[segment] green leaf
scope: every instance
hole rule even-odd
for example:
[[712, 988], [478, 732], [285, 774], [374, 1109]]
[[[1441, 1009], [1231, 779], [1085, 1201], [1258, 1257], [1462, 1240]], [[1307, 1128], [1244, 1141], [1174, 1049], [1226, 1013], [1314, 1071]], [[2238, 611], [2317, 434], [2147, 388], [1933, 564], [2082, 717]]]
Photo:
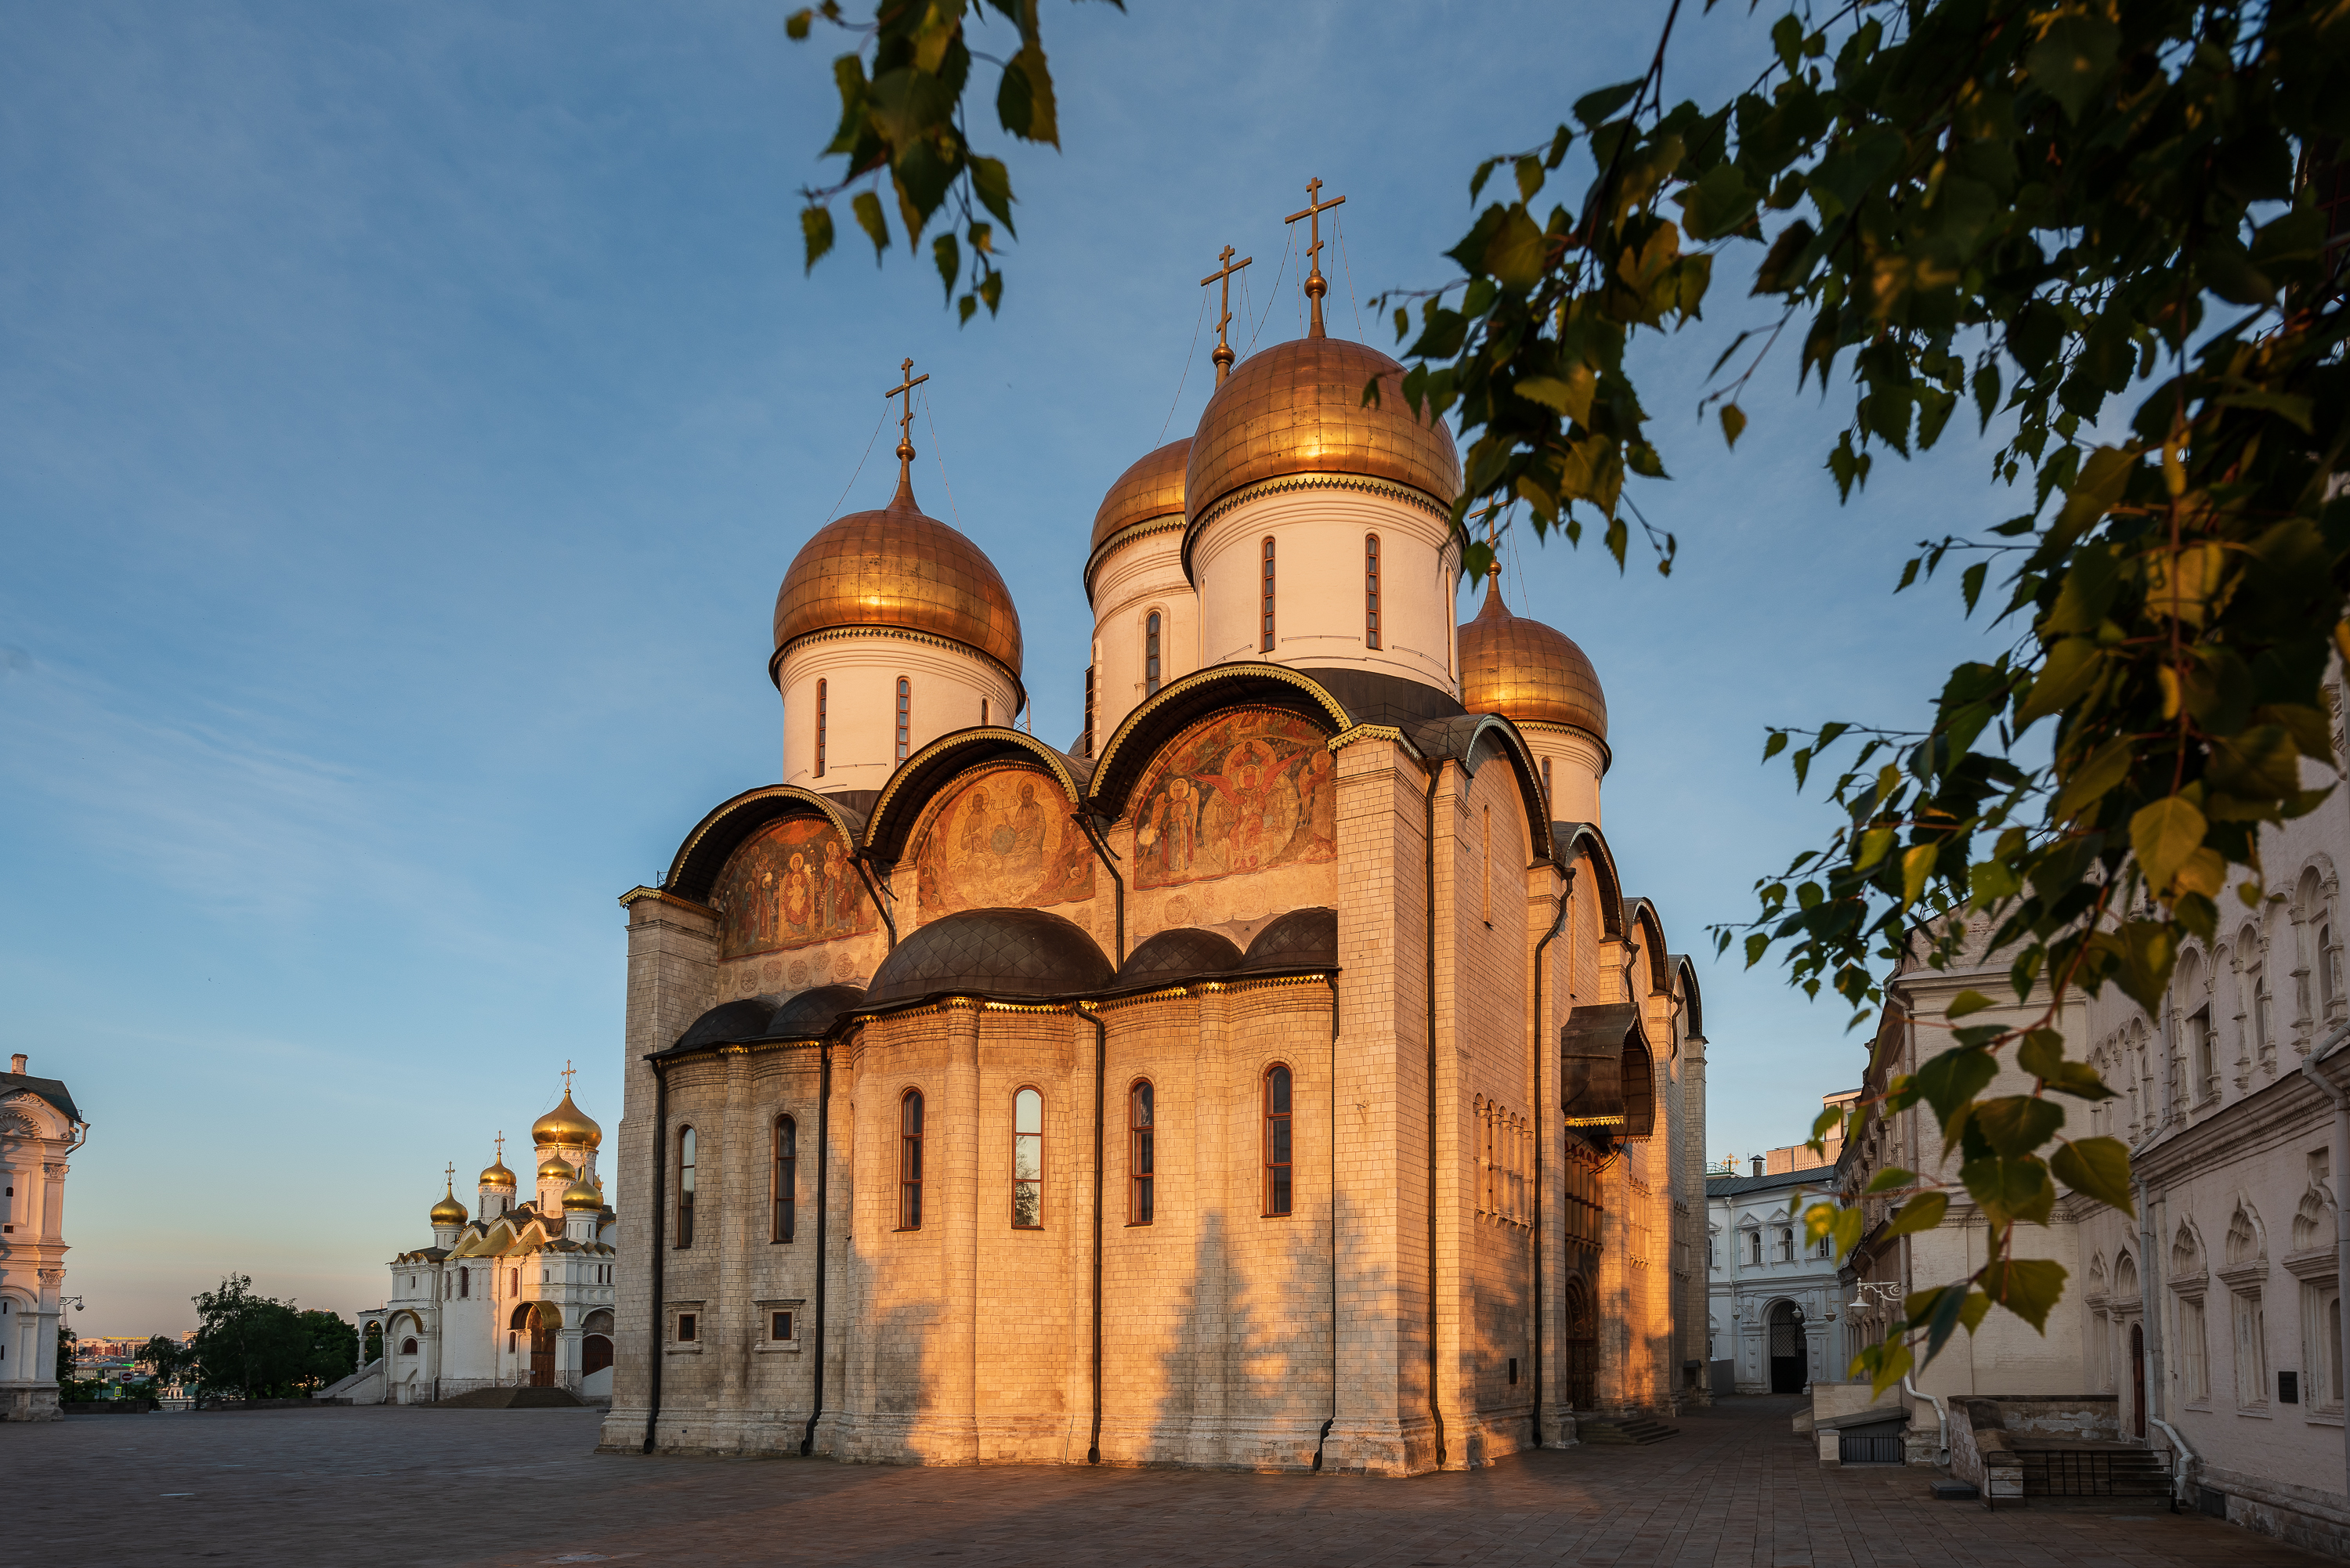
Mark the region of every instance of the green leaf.
[[2033, 1096], [2012, 1096], [1985, 1100], [1976, 1106], [1970, 1123], [2002, 1158], [2012, 1160], [2030, 1155], [2045, 1144], [2064, 1122], [2063, 1106]]
[[1995, 1156], [1965, 1161], [1960, 1168], [1960, 1179], [1991, 1226], [2004, 1226], [2017, 1221], [2044, 1223], [2052, 1212], [2056, 1193], [2045, 1162], [2028, 1155], [2019, 1158]]
[[2126, 778], [2133, 758], [2133, 739], [2124, 734], [2106, 742], [2072, 771], [2048, 809], [2052, 822], [2069, 822], [2106, 795]]
[[1898, 1208], [1890, 1218], [1881, 1237], [1887, 1239], [1931, 1229], [1941, 1222], [1948, 1210], [1949, 1200], [1947, 1195], [1938, 1191], [1918, 1193]]
[[805, 41], [810, 35], [813, 14], [812, 8], [804, 8], [787, 16], [785, 22], [787, 37], [795, 41]]
[[1587, 94], [1576, 101], [1573, 108], [1574, 116], [1587, 128], [1594, 128], [1607, 121], [1617, 110], [1630, 101], [1642, 87], [1642, 80], [1635, 79], [1616, 84]]
[[1735, 402], [1726, 402], [1720, 408], [1719, 416], [1727, 446], [1732, 450], [1747, 424], [1747, 418]]
[[1856, 1374], [1866, 1376], [1872, 1384], [1872, 1397], [1882, 1397], [1888, 1389], [1898, 1384], [1914, 1368], [1913, 1354], [1906, 1340], [1888, 1340], [1880, 1344], [1864, 1347], [1854, 1359], [1851, 1370]]
[[1004, 69], [998, 97], [999, 119], [1004, 130], [1031, 141], [1058, 146], [1056, 107], [1054, 88], [1044, 50], [1033, 41], [1022, 48]]
[[1939, 854], [1939, 845], [1927, 844], [1914, 846], [1904, 852], [1902, 860], [1904, 890], [1902, 901], [1905, 907], [1916, 904], [1922, 896], [1928, 880], [1933, 871]]
[[1946, 1009], [1945, 1017], [1953, 1022], [1959, 1019], [1992, 1007], [1997, 1003], [1978, 990], [1968, 989], [1961, 992]]
[[960, 254], [958, 244], [952, 234], [941, 234], [932, 242], [934, 261], [942, 279], [946, 296], [951, 300], [960, 272]]
[[1887, 1167], [1878, 1171], [1872, 1179], [1865, 1191], [1869, 1194], [1904, 1188], [1913, 1184], [1917, 1177], [1913, 1171], [1895, 1167]]
[[2056, 99], [2068, 119], [2077, 123], [2092, 97], [2112, 68], [2121, 42], [2118, 29], [2103, 16], [2083, 9], [2056, 16], [2025, 58], [2025, 72], [2032, 84]]
[[2067, 1272], [2062, 1265], [2050, 1260], [1999, 1258], [1987, 1264], [1980, 1273], [1983, 1291], [1993, 1302], [2008, 1308], [2044, 1334], [2047, 1316], [2061, 1297]]
[[1931, 1106], [1946, 1129], [1958, 1110], [1997, 1076], [1997, 1062], [1986, 1049], [1960, 1047], [1942, 1052], [1926, 1062], [1914, 1075], [1917, 1088]]
[[811, 272], [816, 263], [831, 251], [835, 243], [833, 220], [827, 208], [820, 206], [803, 208], [801, 216], [806, 251], [806, 270]]
[[1588, 426], [1597, 379], [1589, 365], [1578, 363], [1568, 368], [1565, 377], [1532, 376], [1519, 378], [1513, 385], [1518, 395], [1545, 406], [1577, 424]]
[[2135, 1219], [2129, 1156], [2126, 1146], [2112, 1137], [2095, 1137], [2077, 1140], [2064, 1140], [2051, 1162], [2052, 1174], [2068, 1187]]
[[1005, 166], [1000, 160], [973, 155], [968, 164], [973, 191], [986, 209], [1016, 236], [1016, 230], [1010, 211], [1014, 199]]
[[883, 210], [876, 193], [869, 190], [857, 193], [852, 202], [852, 210], [859, 224], [876, 247], [878, 267], [886, 253], [889, 238]]
[[1483, 270], [1512, 293], [1522, 295], [1531, 290], [1544, 276], [1549, 243], [1543, 231], [1534, 224], [1522, 206], [1510, 209], [1489, 240], [1482, 257]]
[[2148, 805], [2131, 816], [2130, 836], [2133, 851], [2152, 888], [2159, 893], [2170, 888], [2176, 876], [2202, 846], [2209, 826], [2201, 810], [2181, 795], [2172, 795]]

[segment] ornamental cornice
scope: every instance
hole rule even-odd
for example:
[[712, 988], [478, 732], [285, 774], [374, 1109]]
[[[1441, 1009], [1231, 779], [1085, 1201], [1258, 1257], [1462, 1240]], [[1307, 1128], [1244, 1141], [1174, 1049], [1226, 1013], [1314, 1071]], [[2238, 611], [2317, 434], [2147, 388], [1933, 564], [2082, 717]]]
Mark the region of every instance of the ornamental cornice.
[[1150, 535], [1182, 530], [1186, 522], [1182, 512], [1180, 509], [1129, 524], [1115, 533], [1094, 550], [1088, 558], [1083, 573], [1083, 583], [1090, 605], [1095, 590], [1095, 579], [1099, 566], [1112, 553], [1128, 544]]
[[2338, 1264], [2336, 1249], [2329, 1246], [2289, 1253], [2279, 1261], [2283, 1268], [2297, 1279], [2315, 1282], [2331, 1282], [2334, 1278]]
[[1453, 509], [1417, 488], [1387, 480], [1362, 475], [1307, 473], [1278, 476], [1256, 481], [1224, 494], [1191, 521], [1187, 532], [1186, 566], [1188, 575], [1189, 541], [1223, 516], [1250, 501], [1264, 496], [1312, 490], [1334, 489], [1374, 495], [1419, 509], [1450, 524]]
[[769, 661], [770, 680], [780, 687], [780, 665], [795, 650], [822, 643], [876, 638], [899, 640], [965, 655], [994, 669], [1005, 678], [1018, 696], [1019, 706], [1025, 707], [1025, 691], [1021, 676], [994, 655], [966, 642], [925, 632], [887, 626], [859, 626], [831, 628], [804, 633], [777, 648]]
[[2263, 1257], [2242, 1263], [2220, 1268], [2215, 1272], [2217, 1277], [2232, 1287], [2258, 1284], [2265, 1282], [2270, 1272], [2269, 1260]]

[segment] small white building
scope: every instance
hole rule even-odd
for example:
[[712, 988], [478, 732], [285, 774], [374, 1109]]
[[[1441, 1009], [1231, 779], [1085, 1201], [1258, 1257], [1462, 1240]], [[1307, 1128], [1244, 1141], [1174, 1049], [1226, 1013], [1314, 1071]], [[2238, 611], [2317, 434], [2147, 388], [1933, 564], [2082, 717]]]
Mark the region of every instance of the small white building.
[[1828, 1241], [1806, 1241], [1801, 1210], [1812, 1201], [1831, 1199], [1836, 1176], [1833, 1166], [1767, 1174], [1758, 1157], [1749, 1176], [1711, 1175], [1707, 1181], [1709, 1271], [1708, 1334], [1712, 1388], [1718, 1393], [1801, 1393], [1816, 1380], [1842, 1378], [1837, 1263]]
[[[390, 1262], [391, 1289], [384, 1306], [359, 1314], [363, 1365], [354, 1378], [326, 1392], [356, 1403], [419, 1403], [494, 1386], [563, 1386], [591, 1401], [610, 1397], [618, 1216], [606, 1203], [595, 1174], [601, 1128], [576, 1106], [567, 1089], [561, 1103], [531, 1129], [537, 1161], [534, 1198], [517, 1203], [518, 1180], [500, 1157], [480, 1174], [478, 1210], [471, 1215], [451, 1188], [431, 1210], [432, 1245], [400, 1253]], [[368, 1361], [371, 1328], [380, 1334], [380, 1357]]]
[[16, 1053], [0, 1081], [0, 1419], [17, 1421], [59, 1419], [56, 1355], [66, 1245], [62, 1231], [63, 1190], [69, 1155], [86, 1141], [88, 1129], [63, 1082], [29, 1075], [27, 1055]]

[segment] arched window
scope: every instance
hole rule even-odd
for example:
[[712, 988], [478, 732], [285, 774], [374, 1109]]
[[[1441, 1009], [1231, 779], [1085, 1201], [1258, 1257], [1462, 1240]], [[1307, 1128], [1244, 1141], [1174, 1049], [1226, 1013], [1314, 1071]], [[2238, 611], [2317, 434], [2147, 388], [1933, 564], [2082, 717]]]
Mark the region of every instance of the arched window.
[[403, 1338], [400, 1343], [400, 1353], [404, 1355], [414, 1355], [418, 1354], [418, 1342], [413, 1336]]
[[1129, 1090], [1129, 1225], [1149, 1225], [1155, 1219], [1155, 1089], [1149, 1079], [1136, 1080]]
[[692, 1245], [696, 1171], [696, 1133], [690, 1126], [680, 1129], [678, 1143], [678, 1189], [675, 1245], [681, 1249]]
[[1655, 1090], [1652, 1058], [1648, 1049], [1642, 1043], [1627, 1039], [1622, 1052], [1622, 1093], [1625, 1113], [1625, 1137], [1647, 1137], [1653, 1135], [1655, 1119]]
[[1261, 650], [1272, 651], [1275, 645], [1275, 545], [1273, 536], [1265, 536], [1262, 543], [1261, 626]]
[[1162, 617], [1159, 611], [1153, 609], [1146, 618], [1145, 629], [1144, 690], [1146, 696], [1155, 694], [1161, 683], [1162, 654]]
[[902, 675], [897, 681], [895, 720], [895, 760], [900, 763], [909, 758], [910, 748], [910, 680]]
[[1554, 797], [1552, 762], [1550, 758], [1543, 758], [1541, 763], [1541, 774], [1545, 813], [1554, 811], [1555, 807], [1551, 804]]
[[1012, 1225], [1018, 1229], [1042, 1229], [1042, 1168], [1043, 1137], [1042, 1095], [1034, 1087], [1024, 1087], [1015, 1094], [1014, 1106], [1013, 1194]]
[[470, 1270], [461, 1269], [457, 1272], [457, 1295], [461, 1298], [470, 1299]]
[[796, 1144], [795, 1123], [792, 1117], [785, 1116], [776, 1117], [773, 1128], [772, 1242], [787, 1243], [795, 1240], [796, 1211]]
[[1096, 669], [1089, 663], [1085, 673], [1085, 719], [1082, 754], [1090, 758], [1094, 753], [1095, 711], [1096, 698]]
[[828, 711], [828, 681], [820, 679], [817, 683], [816, 700], [815, 752], [815, 775], [823, 777], [826, 772]]
[[1267, 1217], [1290, 1215], [1293, 1204], [1292, 1075], [1286, 1065], [1275, 1064], [1264, 1075], [1263, 1212]]
[[1381, 648], [1380, 610], [1380, 547], [1378, 535], [1371, 534], [1366, 536], [1366, 579], [1367, 639], [1367, 647], [1374, 649]]
[[901, 1099], [899, 1200], [899, 1230], [907, 1231], [920, 1230], [922, 1219], [923, 1096], [918, 1089], [908, 1089]]
[[981, 700], [980, 722], [983, 727], [988, 726], [991, 722], [989, 700], [983, 696]]

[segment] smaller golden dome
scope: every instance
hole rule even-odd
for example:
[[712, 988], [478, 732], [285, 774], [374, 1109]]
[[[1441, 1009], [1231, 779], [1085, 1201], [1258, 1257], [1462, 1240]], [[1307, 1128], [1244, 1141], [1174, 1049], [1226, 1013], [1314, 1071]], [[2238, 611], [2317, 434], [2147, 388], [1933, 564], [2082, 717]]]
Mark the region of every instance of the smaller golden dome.
[[558, 1155], [552, 1155], [538, 1167], [537, 1179], [541, 1183], [559, 1180], [567, 1183], [576, 1180], [579, 1173], [577, 1169]]
[[597, 1211], [602, 1209], [604, 1201], [599, 1189], [583, 1179], [573, 1182], [562, 1194], [561, 1206], [566, 1211]]
[[1570, 638], [1540, 622], [1513, 615], [1503, 603], [1497, 580], [1490, 577], [1486, 601], [1477, 617], [1459, 628], [1458, 644], [1463, 708], [1472, 713], [1497, 712], [1515, 722], [1555, 723], [1578, 729], [1605, 742], [1608, 718], [1604, 692], [1590, 659]]
[[470, 1216], [464, 1203], [453, 1198], [452, 1191], [432, 1206], [431, 1212], [432, 1224], [435, 1227], [463, 1225]]
[[1091, 548], [1097, 551], [1114, 535], [1130, 526], [1162, 516], [1180, 516], [1184, 509], [1186, 467], [1192, 440], [1186, 436], [1153, 451], [1130, 465], [1108, 491], [1097, 512], [1092, 529]]
[[502, 1158], [481, 1172], [478, 1183], [478, 1187], [513, 1189], [517, 1184], [517, 1179], [514, 1171], [504, 1166]]
[[601, 1132], [599, 1125], [577, 1107], [567, 1088], [561, 1103], [533, 1124], [532, 1136], [535, 1146], [542, 1148], [551, 1146], [584, 1147], [593, 1149], [600, 1147]]

